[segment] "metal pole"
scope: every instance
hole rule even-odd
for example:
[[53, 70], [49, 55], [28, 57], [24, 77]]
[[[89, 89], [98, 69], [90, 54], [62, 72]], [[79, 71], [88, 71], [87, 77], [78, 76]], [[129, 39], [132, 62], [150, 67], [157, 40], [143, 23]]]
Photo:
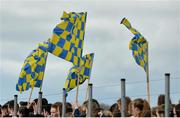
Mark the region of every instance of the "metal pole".
[[42, 112], [42, 92], [39, 92], [38, 103], [38, 114], [41, 114]]
[[19, 96], [15, 95], [14, 96], [14, 116], [17, 116], [17, 110], [18, 112], [17, 107], [17, 97]]
[[92, 117], [92, 84], [90, 83], [88, 84], [89, 88], [89, 94], [88, 98], [89, 96], [88, 105], [88, 112], [87, 117]]
[[165, 117], [169, 117], [169, 109], [170, 107], [169, 108], [170, 104], [169, 106], [170, 96], [170, 73], [165, 73]]
[[66, 109], [66, 91], [64, 87], [63, 89], [63, 99], [62, 112], [62, 117], [65, 117]]
[[126, 116], [126, 100], [125, 95], [126, 97], [125, 92], [125, 79], [123, 79], [125, 78], [121, 79], [121, 116], [124, 117]]

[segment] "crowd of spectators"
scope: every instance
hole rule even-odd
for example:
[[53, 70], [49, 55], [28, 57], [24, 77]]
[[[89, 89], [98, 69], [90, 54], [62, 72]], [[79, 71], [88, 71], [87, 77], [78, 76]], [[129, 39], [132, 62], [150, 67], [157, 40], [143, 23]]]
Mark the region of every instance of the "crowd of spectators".
[[[126, 117], [165, 117], [165, 95], [159, 95], [157, 102], [157, 106], [153, 107], [151, 107], [147, 101], [147, 100], [139, 98], [133, 100], [128, 97], [126, 97], [126, 110], [125, 108], [126, 113]], [[62, 102], [57, 102], [52, 104], [48, 103], [47, 99], [43, 98], [42, 101], [42, 113], [38, 114], [37, 111], [37, 107], [38, 99], [34, 99], [31, 103], [21, 101], [18, 105], [17, 103], [18, 109], [17, 115], [16, 117], [61, 117], [62, 115]], [[103, 107], [97, 100], [93, 99], [92, 102], [92, 117], [121, 117], [121, 108], [122, 102], [121, 104], [121, 99], [119, 99], [113, 104], [109, 107]], [[88, 108], [88, 101], [86, 101], [81, 105], [77, 103], [76, 102], [71, 104], [72, 103], [67, 102], [65, 108], [66, 106], [66, 110], [65, 117], [85, 117], [87, 116]], [[14, 115], [14, 102], [15, 101], [11, 100], [1, 106], [0, 104], [0, 117], [15, 117]], [[172, 104], [170, 99], [170, 105], [169, 116], [172, 117], [180, 117], [180, 103], [174, 104]]]

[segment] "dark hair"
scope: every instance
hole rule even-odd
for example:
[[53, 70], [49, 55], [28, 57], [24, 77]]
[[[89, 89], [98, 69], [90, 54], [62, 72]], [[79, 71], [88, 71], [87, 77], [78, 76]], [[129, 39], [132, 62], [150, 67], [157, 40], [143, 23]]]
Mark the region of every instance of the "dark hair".
[[[158, 100], [157, 105], [160, 106], [160, 105], [165, 104], [165, 95], [163, 94], [161, 94], [158, 96]], [[169, 101], [170, 105], [171, 103], [171, 98]]]
[[71, 112], [73, 112], [73, 109], [71, 108], [67, 108], [66, 111], [66, 113]]
[[50, 114], [52, 113], [50, 113], [51, 105], [52, 104], [46, 104], [48, 105], [43, 105], [42, 108], [43, 109]]
[[29, 110], [25, 107], [20, 107], [19, 109], [19, 113], [22, 114], [22, 117], [29, 117]]
[[71, 103], [67, 102], [66, 103], [66, 113], [67, 111], [72, 112], [72, 110], [73, 112], [72, 107]]
[[6, 104], [1, 107], [3, 109], [8, 109], [8, 105]]
[[141, 111], [143, 111], [144, 103], [145, 102], [141, 99], [136, 99], [133, 101], [133, 105], [136, 109], [137, 108]]
[[28, 103], [23, 101], [22, 100], [19, 104], [21, 105], [19, 106], [27, 106]]
[[0, 114], [2, 114], [1, 109], [1, 104], [0, 107]]
[[48, 105], [48, 102], [46, 98], [42, 98], [42, 105]]
[[[97, 100], [96, 99], [92, 99], [92, 107], [93, 109], [97, 109], [101, 107], [100, 106]], [[88, 108], [88, 101], [86, 101], [82, 104], [87, 108]]]
[[[113, 116], [114, 117], [121, 117], [121, 112], [119, 110], [115, 110], [112, 112]], [[129, 117], [128, 115], [127, 117]]]
[[[53, 104], [56, 105], [57, 105], [59, 109], [60, 115], [61, 117], [62, 115], [62, 103], [61, 102], [57, 102]], [[52, 106], [51, 105], [51, 107], [52, 107]]]
[[165, 104], [165, 95], [161, 94], [160, 94], [158, 98], [158, 102], [157, 105], [159, 106], [163, 104]]
[[38, 99], [37, 98], [33, 100], [36, 104], [38, 103]]
[[142, 118], [143, 117], [151, 117], [151, 109], [149, 104], [146, 99], [144, 99], [143, 106]]
[[9, 107], [10, 109], [14, 109], [14, 100], [11, 100], [6, 103]]
[[110, 108], [109, 110], [113, 113], [117, 108], [118, 110], [118, 104], [116, 103], [114, 103]]
[[[125, 97], [126, 103], [126, 113], [128, 113], [128, 108], [129, 104], [131, 101], [131, 99], [127, 96]], [[117, 102], [120, 106], [121, 105], [121, 98], [117, 100]], [[120, 109], [121, 109], [121, 108], [120, 107]]]

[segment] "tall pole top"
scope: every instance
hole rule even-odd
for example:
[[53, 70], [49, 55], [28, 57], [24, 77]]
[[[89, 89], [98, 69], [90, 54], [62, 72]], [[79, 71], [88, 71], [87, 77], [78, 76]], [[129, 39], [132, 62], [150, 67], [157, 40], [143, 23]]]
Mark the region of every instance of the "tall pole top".
[[88, 86], [92, 86], [92, 83], [89, 83]]
[[39, 93], [40, 94], [42, 94], [41, 90]]
[[122, 78], [121, 81], [125, 81], [125, 78]]
[[170, 76], [170, 73], [165, 73], [165, 76]]

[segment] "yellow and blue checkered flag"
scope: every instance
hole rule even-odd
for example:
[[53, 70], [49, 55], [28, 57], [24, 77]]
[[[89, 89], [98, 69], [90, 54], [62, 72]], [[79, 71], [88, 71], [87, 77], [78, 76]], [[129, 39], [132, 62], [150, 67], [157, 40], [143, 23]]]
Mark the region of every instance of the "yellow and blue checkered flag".
[[85, 29], [86, 21], [87, 12], [83, 13], [84, 12], [78, 13], [72, 12], [68, 13], [64, 12], [62, 17], [60, 18], [65, 21], [63, 21], [54, 28], [53, 33], [52, 39], [50, 39], [48, 49], [49, 52], [61, 58], [71, 62], [75, 65], [79, 66], [84, 63], [82, 56], [84, 40]]
[[132, 38], [129, 44], [129, 49], [132, 50], [132, 53], [135, 60], [137, 64], [144, 68], [145, 72], [149, 71], [148, 70], [148, 43], [145, 39], [137, 30], [132, 27], [129, 21], [125, 18], [121, 21], [121, 24], [125, 25], [135, 36]]
[[16, 90], [21, 92], [24, 91], [28, 90], [30, 88], [38, 87], [39, 89], [42, 85], [42, 84], [45, 68], [47, 56], [48, 52], [47, 51], [48, 44], [46, 43], [42, 44], [39, 44], [38, 48], [32, 51], [28, 57], [26, 58], [20, 73], [18, 82], [16, 86]]
[[69, 73], [65, 83], [65, 87], [67, 93], [68, 92], [77, 86], [78, 78], [78, 73], [79, 75], [79, 84], [83, 84], [84, 83], [86, 79], [90, 79], [90, 78], [92, 67], [94, 55], [94, 53], [90, 53], [92, 54], [88, 54], [83, 57], [84, 61], [85, 61], [84, 65], [80, 66], [81, 67], [73, 66], [69, 71]]

